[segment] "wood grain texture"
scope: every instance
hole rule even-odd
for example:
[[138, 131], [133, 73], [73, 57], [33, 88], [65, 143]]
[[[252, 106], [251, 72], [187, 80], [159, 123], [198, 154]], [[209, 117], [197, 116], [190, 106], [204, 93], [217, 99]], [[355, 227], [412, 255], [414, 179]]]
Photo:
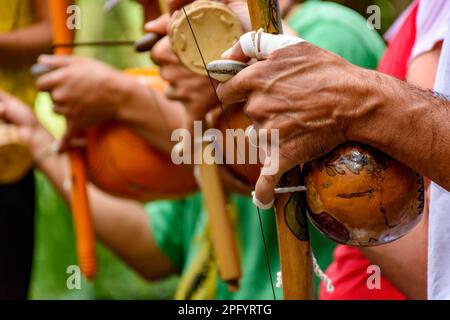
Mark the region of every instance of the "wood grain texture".
[[[287, 300], [297, 299], [304, 300], [313, 299], [313, 274], [311, 249], [309, 239], [309, 235], [306, 223], [300, 223], [300, 221], [306, 221], [306, 211], [304, 208], [304, 202], [298, 193], [292, 194], [285, 194], [277, 196], [275, 200], [275, 207], [279, 246], [281, 268], [283, 283], [283, 298]], [[275, 34], [282, 33], [281, 18], [280, 12], [277, 0], [248, 0], [248, 6], [251, 18], [252, 26], [255, 31], [261, 28], [266, 32]], [[280, 186], [284, 187], [291, 186], [298, 186], [301, 182], [301, 175], [300, 166], [285, 175], [280, 182]]]

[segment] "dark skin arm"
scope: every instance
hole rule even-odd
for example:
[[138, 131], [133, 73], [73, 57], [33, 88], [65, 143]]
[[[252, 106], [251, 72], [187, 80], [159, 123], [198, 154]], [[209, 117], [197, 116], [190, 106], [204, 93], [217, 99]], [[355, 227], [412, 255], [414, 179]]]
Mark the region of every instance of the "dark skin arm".
[[[404, 237], [390, 244], [378, 247], [361, 248], [361, 251], [372, 263], [380, 266], [383, 274], [389, 278], [391, 282], [405, 294], [408, 298], [415, 299], [427, 299], [427, 280], [428, 214], [428, 205], [424, 211], [424, 215], [420, 224]], [[432, 50], [419, 56], [410, 63], [408, 74], [408, 82], [424, 88], [433, 89], [441, 51], [442, 43], [440, 43]]]
[[[308, 43], [301, 43], [275, 51], [266, 61], [258, 62], [247, 68], [226, 83], [219, 85], [218, 94], [223, 103], [231, 104], [239, 101], [248, 100], [245, 110], [259, 128], [280, 129], [280, 162], [278, 173], [274, 175], [261, 176], [256, 186], [256, 197], [264, 203], [270, 203], [274, 196], [274, 189], [282, 174], [298, 164], [310, 161], [330, 151], [345, 141], [355, 141], [370, 145], [397, 159], [418, 172], [430, 178], [446, 189], [450, 191], [450, 121], [444, 121], [450, 117], [450, 102], [433, 96], [430, 92], [383, 74], [354, 66], [337, 56]], [[242, 60], [243, 54], [238, 43], [225, 58]]]
[[51, 23], [46, 0], [29, 0], [31, 6], [32, 4], [36, 17], [36, 22], [30, 26], [18, 29], [5, 33], [0, 33], [0, 65], [3, 63], [10, 67], [13, 65], [30, 65], [36, 60], [38, 56], [44, 52], [49, 52], [51, 48], [52, 36]]

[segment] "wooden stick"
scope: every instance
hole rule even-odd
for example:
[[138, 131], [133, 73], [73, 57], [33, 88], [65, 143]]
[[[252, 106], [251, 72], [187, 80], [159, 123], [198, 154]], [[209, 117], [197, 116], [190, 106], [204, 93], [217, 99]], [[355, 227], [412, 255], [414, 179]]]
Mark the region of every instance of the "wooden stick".
[[[283, 297], [287, 300], [312, 300], [314, 295], [312, 256], [306, 212], [304, 194], [296, 192], [276, 196], [275, 209], [279, 247], [280, 259], [283, 287]], [[288, 186], [296, 186], [301, 184], [300, 169], [294, 169], [283, 177], [281, 184], [283, 187]]]
[[[69, 152], [72, 185], [71, 188], [71, 206], [74, 224], [78, 258], [81, 269], [88, 279], [94, 279], [96, 271], [96, 265], [95, 244], [94, 231], [87, 193], [87, 178], [82, 151], [78, 149]], [[69, 43], [73, 42], [73, 32], [67, 28], [66, 21], [67, 18], [66, 13], [68, 6], [72, 4], [72, 0], [48, 0], [52, 21], [54, 40], [55, 43]], [[61, 55], [68, 55], [72, 54], [72, 48], [68, 47], [57, 47], [54, 54]]]
[[[281, 268], [283, 283], [283, 298], [288, 300], [295, 299], [313, 299], [313, 274], [311, 250], [310, 246], [308, 228], [306, 221], [306, 211], [304, 208], [304, 202], [299, 193], [287, 194], [276, 196], [275, 206]], [[258, 30], [261, 28], [266, 32], [275, 34], [282, 33], [281, 17], [277, 0], [247, 0], [248, 6], [253, 29]], [[301, 177], [300, 166], [283, 177], [280, 183], [280, 187], [295, 186], [301, 185]]]
[[[239, 281], [241, 276], [241, 272], [239, 256], [234, 230], [230, 215], [225, 193], [221, 182], [218, 164], [207, 164], [202, 156], [202, 163], [200, 166], [201, 189], [204, 196], [204, 200], [209, 220], [210, 232], [213, 244], [215, 254], [217, 259], [220, 276], [229, 286], [230, 291], [237, 291], [239, 287]], [[203, 149], [209, 143], [204, 143], [201, 151], [203, 156]]]

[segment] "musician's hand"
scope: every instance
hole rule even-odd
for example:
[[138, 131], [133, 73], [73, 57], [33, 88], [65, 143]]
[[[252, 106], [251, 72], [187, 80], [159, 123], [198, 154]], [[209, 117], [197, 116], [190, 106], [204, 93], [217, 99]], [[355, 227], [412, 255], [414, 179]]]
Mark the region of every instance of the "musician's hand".
[[[228, 6], [239, 18], [244, 28], [244, 32], [247, 32], [251, 30], [251, 25], [247, 2], [246, 0], [223, 0], [222, 2]], [[168, 4], [171, 10], [171, 11], [180, 10], [184, 6], [194, 1], [192, 0], [168, 0]]]
[[243, 29], [244, 32], [248, 32], [252, 30], [252, 29], [249, 12], [247, 2], [246, 0], [223, 0], [223, 4], [224, 2], [238, 17], [241, 22]]
[[127, 93], [124, 90], [124, 83], [126, 78], [123, 74], [100, 62], [90, 59], [72, 56], [40, 56], [39, 63], [43, 64], [56, 69], [53, 71], [43, 75], [37, 80], [37, 88], [43, 91], [49, 91], [54, 102], [54, 111], [66, 117], [68, 121], [68, 129], [63, 140], [63, 149], [67, 148], [70, 140], [76, 136], [85, 128], [107, 121], [116, 119], [120, 107], [125, 105]]
[[[172, 50], [169, 38], [166, 36], [153, 47], [151, 54], [153, 62], [160, 66], [160, 73], [162, 78], [167, 81], [170, 85], [166, 91], [166, 95], [169, 99], [179, 101], [183, 103], [187, 109], [188, 113], [188, 119], [186, 119], [186, 127], [190, 128], [194, 120], [201, 120], [211, 108], [217, 106], [217, 99], [208, 77], [206, 76], [195, 74], [184, 66]], [[160, 33], [161, 30], [166, 29], [169, 22], [168, 18], [160, 18], [151, 23], [146, 25], [146, 31], [151, 32], [156, 32]]]
[[[248, 100], [245, 111], [254, 122], [256, 129], [279, 130], [280, 142], [278, 169], [275, 174], [261, 175], [256, 186], [256, 198], [266, 205], [274, 198], [274, 189], [282, 174], [297, 165], [314, 159], [330, 151], [339, 144], [345, 142], [348, 138], [350, 126], [356, 118], [365, 118], [375, 107], [364, 102], [369, 97], [369, 88], [364, 85], [367, 71], [358, 68], [348, 63], [340, 57], [307, 43], [300, 43], [273, 51], [267, 60], [255, 63], [242, 71], [233, 78], [218, 87], [219, 97], [223, 103], [228, 104]], [[225, 54], [223, 58], [246, 60], [238, 43], [234, 48]]]
[[0, 120], [14, 125], [18, 128], [21, 139], [29, 146], [33, 155], [35, 155], [44, 148], [40, 146], [40, 138], [46, 130], [42, 127], [30, 108], [18, 99], [0, 90]]

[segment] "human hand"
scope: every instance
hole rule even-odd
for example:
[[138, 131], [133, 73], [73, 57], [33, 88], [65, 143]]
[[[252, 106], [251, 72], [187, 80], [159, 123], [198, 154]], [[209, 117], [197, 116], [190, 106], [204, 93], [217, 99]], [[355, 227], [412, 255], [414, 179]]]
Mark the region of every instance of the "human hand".
[[117, 119], [118, 110], [125, 105], [127, 94], [123, 89], [124, 75], [110, 67], [100, 62], [90, 59], [72, 56], [52, 56], [44, 55], [39, 58], [38, 62], [54, 70], [41, 76], [37, 80], [37, 86], [39, 90], [45, 91], [49, 91], [54, 102], [54, 111], [66, 117], [68, 121], [68, 129], [62, 141], [62, 149], [68, 148], [72, 139], [80, 134], [83, 130], [93, 125]]
[[[356, 118], [363, 118], [373, 111], [373, 104], [367, 104], [368, 87], [364, 80], [366, 71], [348, 63], [340, 57], [307, 43], [301, 43], [274, 50], [266, 60], [258, 62], [246, 68], [227, 82], [219, 85], [218, 94], [222, 103], [229, 104], [247, 100], [245, 112], [253, 121], [257, 130], [265, 129], [269, 132], [279, 130], [279, 156], [276, 173], [268, 175], [261, 175], [256, 185], [256, 198], [263, 204], [272, 203], [274, 196], [274, 190], [282, 175], [295, 166], [317, 158], [333, 149], [338, 145], [348, 140], [351, 127]], [[247, 62], [250, 58], [245, 55], [239, 42], [233, 48], [225, 53], [223, 58]]]

